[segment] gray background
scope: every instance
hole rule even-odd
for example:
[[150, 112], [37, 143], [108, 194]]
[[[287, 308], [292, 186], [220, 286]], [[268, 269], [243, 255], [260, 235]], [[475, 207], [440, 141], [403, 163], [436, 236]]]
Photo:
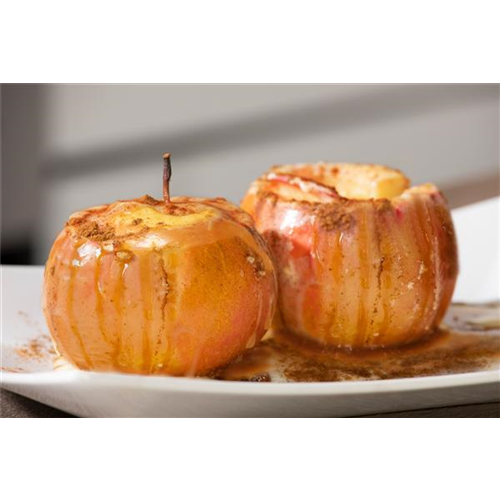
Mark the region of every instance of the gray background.
[[111, 85], [1, 85], [2, 185], [2, 259], [4, 263], [43, 263], [54, 238], [71, 212], [91, 205], [148, 194], [159, 197], [161, 193], [161, 155], [165, 150], [172, 153], [174, 173], [172, 184], [172, 195], [224, 196], [238, 203], [249, 183], [273, 163], [325, 160], [384, 163], [401, 169], [416, 183], [431, 181], [437, 183], [445, 192], [459, 188], [490, 190], [492, 195], [498, 192], [499, 144], [499, 85], [493, 85], [319, 85], [297, 86], [271, 85], [157, 86]]

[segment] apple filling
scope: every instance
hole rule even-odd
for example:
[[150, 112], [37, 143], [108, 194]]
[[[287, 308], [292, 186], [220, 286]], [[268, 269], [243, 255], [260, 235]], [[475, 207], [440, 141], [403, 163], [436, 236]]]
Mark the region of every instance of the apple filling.
[[274, 167], [266, 177], [270, 181], [277, 184], [275, 190], [271, 186], [272, 191], [277, 190], [284, 198], [315, 202], [327, 201], [328, 197], [333, 198], [340, 196], [344, 198], [361, 200], [372, 199], [391, 199], [402, 194], [409, 186], [409, 181], [400, 171], [379, 165], [341, 163], [337, 164], [318, 163], [313, 165], [308, 164], [298, 165], [286, 165]]

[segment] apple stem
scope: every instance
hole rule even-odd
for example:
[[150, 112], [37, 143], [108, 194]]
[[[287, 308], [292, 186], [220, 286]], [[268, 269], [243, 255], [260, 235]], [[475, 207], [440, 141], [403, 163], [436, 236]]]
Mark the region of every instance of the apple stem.
[[171, 162], [170, 160], [171, 154], [166, 152], [163, 156], [163, 198], [165, 203], [170, 203], [170, 197], [169, 184], [171, 177]]

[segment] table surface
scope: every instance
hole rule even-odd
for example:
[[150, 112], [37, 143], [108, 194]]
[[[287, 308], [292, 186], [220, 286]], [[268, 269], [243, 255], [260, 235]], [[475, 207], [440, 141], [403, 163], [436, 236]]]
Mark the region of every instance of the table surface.
[[[437, 418], [500, 418], [500, 402], [479, 404], [417, 410], [369, 415], [363, 416], [363, 418], [426, 418], [430, 417]], [[43, 418], [69, 418], [73, 417], [72, 415], [29, 399], [19, 395], [0, 389], [0, 417], [5, 418], [30, 418], [34, 417]]]
[[[364, 416], [370, 418], [500, 418], [500, 402], [494, 402], [481, 404], [467, 405], [388, 413]], [[61, 411], [31, 400], [22, 396], [0, 389], [0, 418], [64, 418], [73, 416]], [[461, 185], [445, 190], [445, 194], [453, 208], [482, 200], [499, 195], [499, 182], [498, 175], [490, 178], [479, 179], [472, 181], [466, 186]]]

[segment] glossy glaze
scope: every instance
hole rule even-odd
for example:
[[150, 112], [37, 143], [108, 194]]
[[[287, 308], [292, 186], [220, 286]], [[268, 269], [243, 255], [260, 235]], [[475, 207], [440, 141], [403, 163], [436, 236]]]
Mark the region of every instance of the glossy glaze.
[[168, 204], [145, 197], [94, 208], [73, 215], [55, 242], [46, 265], [44, 281], [44, 312], [58, 351], [77, 367], [85, 370], [196, 375], [226, 363], [259, 340], [268, 328], [274, 311], [276, 298], [276, 278], [273, 264], [264, 241], [257, 233], [250, 218], [241, 210], [222, 199], [211, 200], [175, 198]]
[[[406, 344], [426, 336], [438, 326], [450, 302], [458, 272], [457, 250], [453, 225], [447, 204], [439, 190], [431, 184], [408, 188], [406, 179], [399, 172], [389, 171], [388, 181], [385, 177], [388, 168], [363, 166], [358, 184], [354, 186], [356, 167], [347, 165], [346, 181], [342, 179], [342, 165], [319, 164], [276, 167], [252, 184], [241, 206], [252, 215], [258, 229], [270, 245], [278, 269], [280, 321], [285, 329], [324, 344], [340, 347], [362, 348], [383, 347]], [[336, 182], [357, 194], [357, 198], [341, 197], [334, 186]], [[369, 198], [389, 192], [392, 198]]]

